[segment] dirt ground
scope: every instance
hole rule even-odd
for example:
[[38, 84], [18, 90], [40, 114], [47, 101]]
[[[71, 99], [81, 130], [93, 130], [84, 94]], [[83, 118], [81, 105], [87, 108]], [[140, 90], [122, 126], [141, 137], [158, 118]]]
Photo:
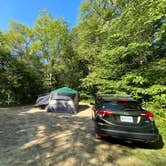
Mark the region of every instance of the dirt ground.
[[[91, 119], [91, 108], [85, 104], [81, 104], [79, 113], [75, 115], [68, 114], [48, 113], [43, 110], [29, 106], [24, 107], [6, 108], [1, 108], [0, 111], [0, 166], [70, 166], [112, 166], [135, 166], [150, 165], [143, 160], [135, 156], [135, 153], [143, 148], [138, 145], [112, 140], [96, 140], [94, 134], [94, 129], [93, 122]], [[144, 149], [145, 153], [151, 151], [151, 149]]]

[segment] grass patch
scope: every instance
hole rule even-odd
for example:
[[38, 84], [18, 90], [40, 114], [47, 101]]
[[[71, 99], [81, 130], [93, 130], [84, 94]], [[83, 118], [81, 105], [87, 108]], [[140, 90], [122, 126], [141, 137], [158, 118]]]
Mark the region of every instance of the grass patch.
[[[163, 148], [159, 149], [137, 149], [135, 152], [135, 156], [141, 160], [143, 160], [148, 165], [152, 166], [156, 166], [160, 165], [161, 166], [165, 166], [166, 164], [166, 147], [164, 144]], [[161, 108], [151, 104], [147, 104], [147, 110], [154, 113], [155, 117], [155, 122], [157, 126], [162, 137], [162, 140], [165, 145], [166, 141], [166, 124], [166, 112]]]

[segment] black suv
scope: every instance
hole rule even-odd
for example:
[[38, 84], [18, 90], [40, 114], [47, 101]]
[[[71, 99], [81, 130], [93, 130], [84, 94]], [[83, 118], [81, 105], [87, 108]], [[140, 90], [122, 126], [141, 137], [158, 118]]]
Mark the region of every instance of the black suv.
[[95, 128], [96, 136], [97, 138], [106, 137], [112, 137], [119, 138], [127, 140], [136, 141], [140, 141], [150, 143], [155, 143], [158, 141], [159, 137], [159, 133], [154, 121], [154, 115], [150, 112], [149, 112], [142, 108], [139, 102], [135, 101], [131, 96], [127, 95], [97, 95], [96, 98], [93, 110], [92, 120], [93, 119], [95, 123]]

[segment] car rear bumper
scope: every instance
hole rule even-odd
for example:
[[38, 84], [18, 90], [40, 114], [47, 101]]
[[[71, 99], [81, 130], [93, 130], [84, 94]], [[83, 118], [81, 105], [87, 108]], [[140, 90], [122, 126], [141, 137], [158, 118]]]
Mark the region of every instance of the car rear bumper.
[[114, 130], [110, 130], [101, 128], [97, 128], [96, 130], [96, 134], [100, 135], [98, 136], [112, 137], [128, 140], [136, 141], [145, 142], [156, 142], [159, 138], [159, 134], [157, 133], [143, 133], [124, 131]]

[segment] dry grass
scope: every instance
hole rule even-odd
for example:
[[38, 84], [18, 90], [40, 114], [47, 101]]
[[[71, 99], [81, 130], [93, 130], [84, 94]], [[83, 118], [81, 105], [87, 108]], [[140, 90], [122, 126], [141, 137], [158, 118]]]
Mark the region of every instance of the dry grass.
[[[48, 113], [42, 110], [36, 108], [28, 107], [2, 108], [0, 110], [0, 166], [28, 166], [26, 165], [33, 166], [80, 166], [110, 166], [112, 165], [117, 166], [152, 165], [151, 163], [148, 164], [134, 155], [143, 148], [136, 145], [114, 141], [102, 140], [96, 140], [94, 136], [94, 128], [93, 123], [91, 119], [91, 109], [88, 105], [82, 104], [80, 110], [80, 112], [76, 115], [52, 113]], [[151, 151], [151, 149], [143, 149], [146, 152]]]

